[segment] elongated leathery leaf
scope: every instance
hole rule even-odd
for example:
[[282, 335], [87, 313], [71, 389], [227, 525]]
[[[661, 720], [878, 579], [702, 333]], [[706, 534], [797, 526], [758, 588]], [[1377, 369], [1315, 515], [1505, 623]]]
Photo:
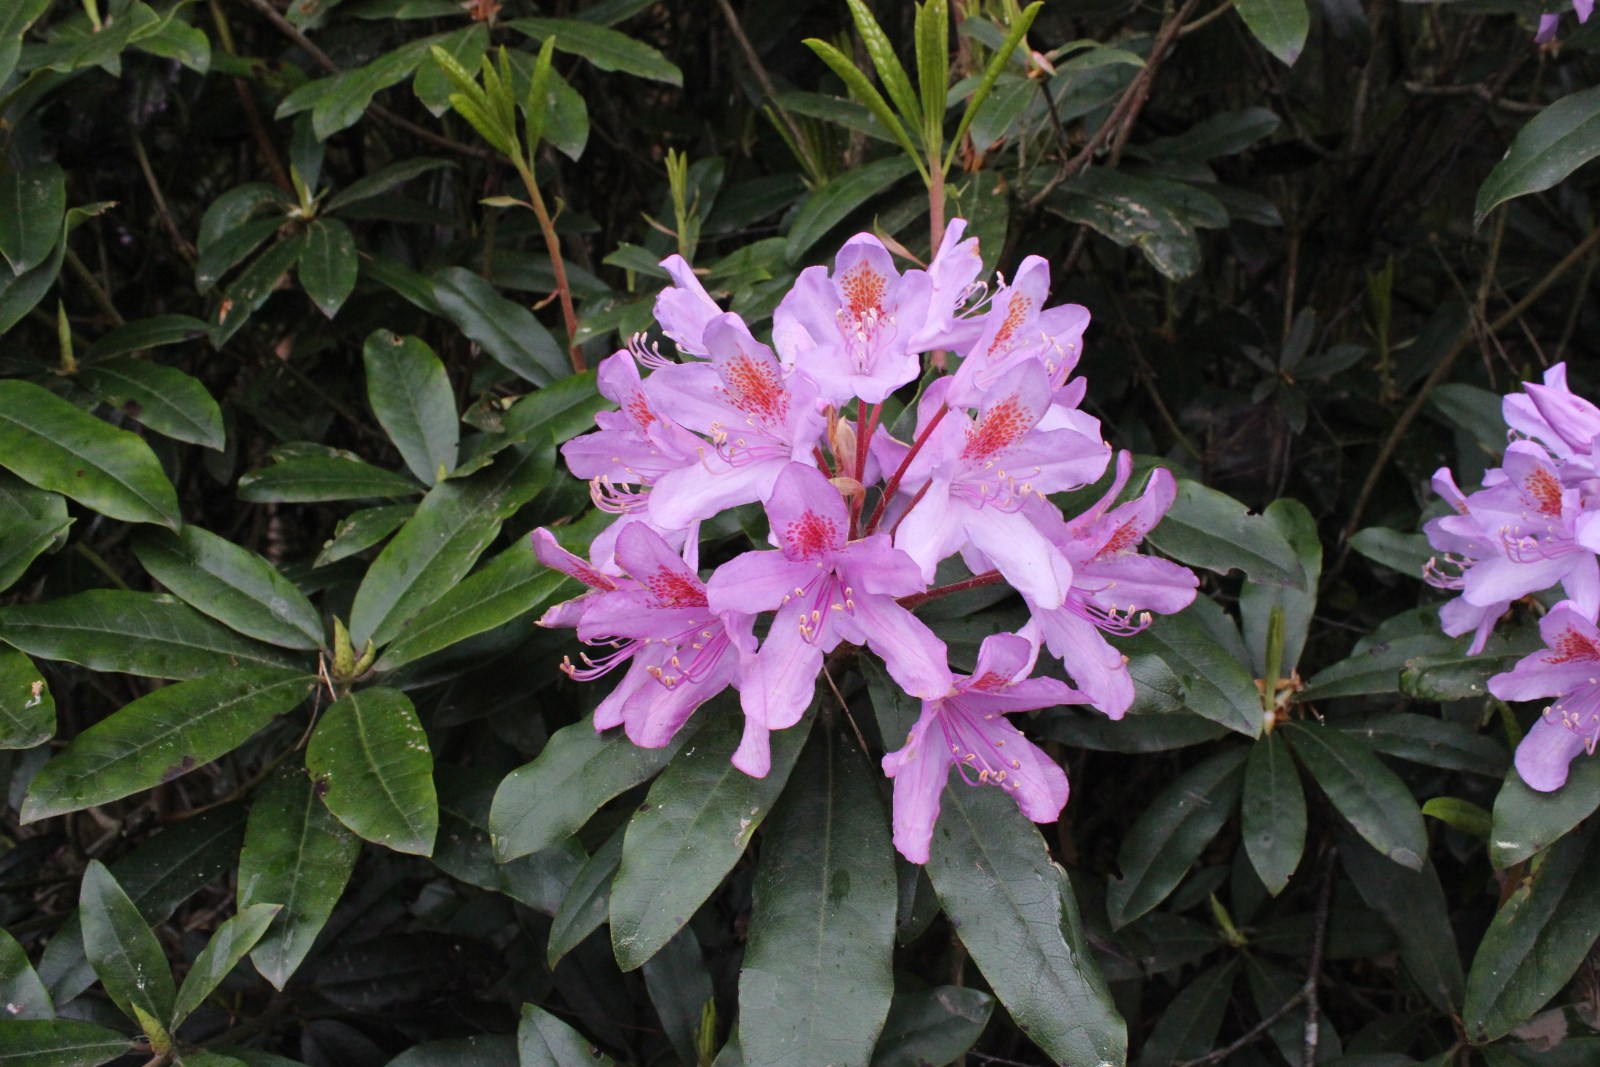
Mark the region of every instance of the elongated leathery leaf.
[[1518, 133], [1503, 158], [1490, 173], [1479, 189], [1474, 210], [1475, 224], [1479, 224], [1494, 207], [1510, 199], [1552, 187], [1580, 166], [1600, 153], [1600, 86], [1572, 93], [1550, 105], [1532, 118]]
[[299, 278], [307, 294], [326, 317], [333, 318], [353, 290], [356, 283], [359, 269], [354, 237], [347, 226], [338, 219], [316, 219], [309, 225], [298, 263]]
[[251, 502], [309, 502], [404, 497], [417, 494], [422, 488], [407, 476], [379, 468], [350, 457], [332, 456], [305, 456], [282, 461], [243, 475], [238, 482], [239, 498]]
[[[1259, 692], [1251, 673], [1230, 645], [1237, 642], [1237, 631], [1212, 601], [1202, 598], [1181, 614], [1160, 617], [1140, 633], [1120, 643], [1124, 652], [1131, 656], [1145, 654], [1159, 658], [1175, 677], [1182, 702], [1187, 709], [1230, 729], [1254, 738], [1263, 726]], [[1228, 644], [1224, 644], [1210, 628], [1216, 624], [1227, 628]]]
[[[657, 774], [696, 732], [692, 722], [661, 749], [646, 749], [636, 746], [617, 730], [598, 734], [590, 721], [580, 721], [555, 732], [535, 760], [516, 769], [503, 780], [494, 797], [489, 822], [497, 857], [501, 863], [551, 847], [575, 833], [608, 800]], [[730, 710], [723, 701], [714, 701], [700, 712], [706, 718]]]
[[547, 385], [570, 372], [565, 355], [549, 332], [526, 307], [503, 296], [479, 275], [460, 267], [447, 267], [435, 274], [433, 280], [433, 295], [445, 315], [495, 360], [521, 377], [537, 385]]
[[355, 596], [349, 624], [352, 641], [360, 648], [370, 639], [382, 645], [398, 635], [408, 619], [422, 611], [461, 580], [499, 532], [501, 523], [545, 486], [554, 468], [553, 444], [545, 438], [538, 443], [517, 446], [499, 454], [489, 468], [465, 479], [447, 481], [434, 486], [370, 567]]
[[65, 173], [60, 166], [51, 163], [27, 169], [13, 169], [0, 176], [0, 252], [15, 275], [21, 275], [44, 262], [61, 239], [66, 205]]
[[565, 1023], [534, 1005], [525, 1003], [518, 1031], [518, 1052], [521, 1065], [541, 1065], [545, 1067], [615, 1067], [614, 1061], [594, 1048], [587, 1040]]
[[149, 925], [109, 871], [98, 860], [91, 860], [84, 876], [79, 899], [85, 949], [90, 962], [110, 998], [131, 1018], [137, 1009], [153, 1019], [163, 1022], [170, 1017], [175, 998], [175, 987], [164, 952]]
[[1124, 876], [1108, 884], [1107, 912], [1115, 928], [1127, 924], [1155, 907], [1175, 889], [1190, 867], [1233, 812], [1239, 795], [1248, 748], [1234, 747], [1218, 753], [1185, 773], [1157, 796], [1130, 829], [1117, 856]]
[[1184, 563], [1224, 574], [1240, 568], [1255, 582], [1299, 586], [1301, 567], [1293, 549], [1277, 525], [1265, 516], [1251, 515], [1244, 506], [1226, 495], [1189, 480], [1179, 478], [1174, 506], [1145, 538], [1152, 546]]
[[41, 603], [0, 608], [0, 640], [39, 658], [71, 662], [98, 671], [113, 671], [157, 678], [198, 678], [243, 667], [295, 667], [299, 657], [240, 636], [170, 596], [117, 590], [93, 590]]
[[1242, 831], [1247, 855], [1266, 888], [1275, 896], [1283, 891], [1298, 866], [1304, 850], [1307, 820], [1304, 792], [1287, 743], [1274, 734], [1262, 738], [1252, 746], [1247, 764], [1241, 803]]
[[12, 1019], [51, 1019], [55, 1013], [49, 993], [29, 961], [26, 950], [8, 933], [0, 929], [0, 1002], [6, 1006], [6, 1016]]
[[299, 670], [260, 667], [238, 669], [168, 686], [138, 699], [78, 735], [33, 777], [22, 809], [23, 821], [33, 821], [118, 799], [186, 773], [229, 752], [277, 717], [293, 709], [310, 691], [316, 679]]
[[802, 1067], [822, 1063], [863, 1063], [869, 1058], [889, 1007], [894, 984], [891, 965], [898, 891], [886, 816], [877, 792], [875, 770], [841, 732], [815, 733], [795, 769], [795, 780], [769, 822], [754, 891], [754, 906], [739, 987], [741, 1049], [747, 1064]]
[[1369, 844], [1393, 861], [1413, 870], [1421, 870], [1427, 850], [1427, 838], [1419, 807], [1403, 781], [1358, 742], [1342, 732], [1330, 728], [1291, 722], [1284, 727], [1292, 748], [1334, 806]]
[[672, 762], [652, 786], [644, 805], [630, 822], [611, 897], [611, 936], [618, 964], [625, 970], [637, 968], [658, 951], [689, 919], [735, 863], [780, 794], [809, 731], [811, 717], [772, 736], [772, 767], [766, 778], [756, 779], [733, 767], [730, 760], [742, 734], [739, 716], [725, 715], [713, 717], [695, 738], [693, 747]]
[[55, 703], [43, 676], [29, 658], [11, 649], [0, 647], [0, 749], [25, 749], [39, 745], [54, 735], [56, 727]]
[[953, 986], [939, 986], [927, 991], [901, 992], [895, 995], [871, 1061], [871, 1067], [920, 1067], [927, 1063], [948, 1063], [971, 1048], [983, 1030], [992, 1014], [994, 998], [979, 990]]
[[397, 690], [379, 687], [353, 691], [327, 708], [306, 749], [306, 766], [330, 812], [361, 837], [401, 852], [431, 855], [438, 826], [438, 802], [432, 778], [432, 758], [426, 736], [409, 699]]
[[547, 959], [552, 968], [568, 953], [604, 922], [608, 918], [611, 884], [620, 863], [622, 845], [626, 830], [624, 824], [597, 850], [577, 873], [553, 918], [547, 946]]
[[1594, 874], [1600, 867], [1600, 821], [1594, 821], [1580, 834], [1567, 837], [1552, 848], [1540, 867], [1510, 895], [1494, 918], [1479, 945], [1468, 976], [1462, 1018], [1469, 1038], [1479, 1044], [1501, 1037], [1527, 1020], [1568, 982], [1600, 935], [1600, 881]]
[[1051, 861], [1039, 831], [1021, 814], [1011, 796], [996, 788], [967, 788], [958, 784], [945, 789], [940, 819], [935, 827], [927, 869], [941, 903], [969, 953], [1003, 1005], [1033, 1041], [1057, 1062], [1095, 1066], [1126, 1062], [1127, 1030], [1087, 949], [1066, 874]]
[[1490, 859], [1496, 867], [1503, 869], [1528, 859], [1557, 841], [1600, 807], [1600, 759], [1579, 759], [1573, 761], [1566, 786], [1552, 792], [1534, 791], [1514, 772], [1508, 775], [1494, 802], [1489, 847]]
[[108, 517], [133, 522], [150, 522], [177, 528], [181, 523], [175, 490], [149, 446], [135, 434], [115, 428], [32, 383], [16, 379], [0, 380], [0, 464], [35, 486], [63, 494]]
[[279, 990], [283, 988], [305, 957], [332, 912], [354, 868], [361, 842], [331, 815], [315, 795], [312, 782], [301, 772], [286, 772], [275, 777], [257, 795], [250, 812], [238, 866], [238, 905], [241, 911], [263, 902], [283, 905], [250, 955], [258, 971]]
[[245, 908], [218, 926], [206, 946], [196, 958], [178, 993], [173, 1015], [173, 1026], [187, 1016], [208, 997], [259, 940], [274, 917], [282, 908], [276, 904], [259, 904]]
[[315, 651], [322, 643], [324, 630], [320, 616], [304, 595], [265, 559], [221, 537], [191, 525], [176, 534], [162, 531], [136, 539], [134, 549], [145, 569], [172, 592], [203, 613], [244, 634], [281, 647]]
[[682, 86], [682, 72], [657, 50], [618, 31], [577, 19], [523, 18], [503, 24], [536, 40], [554, 38], [556, 50], [582, 56], [600, 70], [618, 71], [676, 86]]
[[1245, 583], [1240, 593], [1240, 608], [1243, 633], [1251, 658], [1251, 666], [1258, 676], [1265, 677], [1269, 622], [1273, 607], [1281, 609], [1283, 625], [1280, 677], [1287, 678], [1298, 665], [1316, 605], [1318, 581], [1321, 573], [1322, 551], [1315, 520], [1306, 507], [1293, 499], [1281, 499], [1269, 504], [1262, 516], [1276, 524], [1295, 554], [1302, 570], [1301, 580], [1292, 586], [1274, 586]]
[[1278, 59], [1289, 66], [1293, 66], [1303, 50], [1310, 28], [1310, 17], [1305, 0], [1238, 0], [1236, 6], [1241, 17], [1257, 40]]
[[198, 380], [175, 368], [131, 358], [115, 358], [83, 367], [78, 374], [79, 381], [100, 399], [151, 429], [166, 436], [221, 451], [226, 443], [222, 413], [216, 401]]
[[1424, 995], [1441, 1013], [1454, 1013], [1461, 1004], [1464, 979], [1445, 895], [1435, 868], [1429, 862], [1419, 871], [1410, 870], [1381, 856], [1360, 840], [1348, 839], [1341, 845], [1340, 860], [1365, 903], [1382, 917], [1399, 942], [1402, 961]]
[[395, 444], [409, 469], [424, 483], [431, 486], [455, 469], [460, 428], [453, 395], [443, 364], [426, 344], [416, 337], [402, 337], [380, 330], [367, 337], [363, 350], [368, 399], [381, 425]]
[[104, 1026], [74, 1019], [20, 1020], [0, 1019], [0, 1067], [94, 1067], [129, 1054], [133, 1047], [130, 1038]]
[[914, 169], [911, 161], [900, 156], [872, 162], [849, 171], [825, 185], [812, 191], [798, 213], [787, 237], [787, 255], [791, 262], [799, 262], [802, 256], [833, 227], [874, 196], [886, 190]]

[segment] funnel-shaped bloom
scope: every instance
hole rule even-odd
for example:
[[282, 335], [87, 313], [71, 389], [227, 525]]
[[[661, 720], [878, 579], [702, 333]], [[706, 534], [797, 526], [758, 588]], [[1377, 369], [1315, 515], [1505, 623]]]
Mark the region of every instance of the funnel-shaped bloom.
[[620, 350], [600, 363], [597, 376], [600, 394], [618, 404], [619, 411], [596, 414], [597, 431], [568, 440], [560, 450], [572, 474], [591, 481], [595, 502], [606, 510], [621, 512], [643, 508], [647, 493], [618, 490], [618, 485], [636, 485], [647, 488], [665, 474], [697, 462], [701, 443], [698, 438], [657, 411], [650, 400], [632, 353]]
[[932, 833], [950, 768], [955, 765], [967, 785], [996, 785], [1014, 796], [1024, 814], [1035, 823], [1055, 821], [1069, 797], [1066, 772], [1009, 723], [1004, 714], [1082, 701], [1084, 696], [1062, 681], [1046, 678], [1029, 679], [1037, 648], [1016, 634], [997, 634], [984, 639], [973, 676], [956, 676], [949, 692], [935, 699], [923, 699], [921, 715], [901, 748], [882, 757], [884, 774], [894, 779], [893, 843], [910, 862], [927, 863]]
[[561, 550], [547, 530], [535, 530], [534, 543], [539, 560], [592, 586], [590, 592], [547, 613], [541, 625], [574, 626], [585, 643], [612, 649], [596, 659], [584, 654], [582, 667], [564, 661], [563, 670], [577, 681], [593, 680], [628, 662], [628, 672], [595, 710], [595, 728], [600, 731], [621, 724], [630, 740], [644, 748], [665, 746], [696, 708], [739, 679], [741, 644], [753, 648], [748, 619], [720, 617], [708, 608], [705, 587], [695, 572], [656, 532], [643, 523], [632, 523], [616, 538], [615, 563], [627, 576], [618, 579], [598, 572], [580, 558]]
[[1060, 389], [1082, 353], [1082, 337], [1091, 317], [1087, 309], [1077, 304], [1045, 308], [1049, 287], [1049, 262], [1035, 255], [1024, 259], [1010, 285], [1002, 286], [991, 298], [988, 309], [977, 321], [981, 329], [950, 384], [950, 401], [956, 404], [972, 406], [1010, 370], [1022, 362], [1035, 362], [1044, 368], [1051, 389]]
[[1104, 497], [1076, 519], [1053, 527], [1053, 539], [1072, 566], [1072, 583], [1061, 605], [1051, 610], [1030, 602], [1034, 615], [1023, 634], [1037, 635], [1062, 662], [1087, 702], [1112, 718], [1120, 718], [1133, 703], [1135, 689], [1124, 657], [1104, 639], [1103, 633], [1124, 634], [1136, 632], [1148, 624], [1150, 613], [1174, 614], [1193, 602], [1198, 583], [1195, 575], [1186, 567], [1137, 551], [1146, 533], [1160, 521], [1175, 500], [1176, 484], [1169, 470], [1155, 469], [1142, 496], [1111, 508], [1131, 474], [1131, 454], [1120, 453], [1115, 478]]
[[1555, 697], [1518, 746], [1515, 761], [1518, 773], [1529, 786], [1540, 791], [1554, 791], [1566, 782], [1571, 761], [1585, 749], [1592, 755], [1600, 736], [1600, 631], [1596, 628], [1592, 611], [1586, 612], [1571, 601], [1562, 601], [1540, 621], [1540, 630], [1547, 647], [1520, 660], [1513, 670], [1493, 676], [1488, 683], [1491, 694], [1507, 702]]
[[868, 646], [883, 658], [889, 672], [907, 693], [920, 697], [942, 696], [951, 684], [944, 643], [894, 598], [922, 591], [925, 586], [917, 566], [882, 534], [848, 542], [849, 513], [839, 492], [817, 468], [793, 462], [779, 474], [766, 508], [778, 550], [746, 552], [718, 568], [707, 583], [711, 609], [748, 615], [775, 609], [776, 614], [760, 649], [747, 665], [741, 689], [746, 721], [745, 736], [733, 764], [759, 778], [771, 767], [767, 732], [795, 724], [811, 701], [825, 654], [844, 641]]
[[[1016, 365], [985, 394], [976, 421], [960, 411], [947, 412], [908, 471], [904, 487], [917, 487], [920, 498], [909, 508], [896, 533], [896, 545], [917, 561], [926, 580], [932, 580], [937, 564], [968, 544], [988, 558], [1010, 583], [1045, 608], [1059, 607], [1072, 580], [1070, 563], [1037, 527], [1023, 505], [1036, 495], [1076, 488], [1101, 475], [1111, 453], [1104, 443], [1072, 429], [1038, 430], [1037, 425], [1051, 405], [1045, 368], [1031, 361]], [[943, 399], [938, 390], [931, 388], [924, 408]]]

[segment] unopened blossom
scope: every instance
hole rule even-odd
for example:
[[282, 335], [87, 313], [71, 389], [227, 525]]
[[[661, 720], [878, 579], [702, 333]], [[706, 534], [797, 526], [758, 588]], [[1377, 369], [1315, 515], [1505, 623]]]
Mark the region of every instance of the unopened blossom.
[[1050, 678], [1030, 678], [1037, 648], [1016, 634], [996, 634], [984, 639], [973, 675], [956, 675], [948, 692], [934, 699], [923, 699], [920, 717], [901, 748], [882, 757], [883, 772], [893, 779], [893, 841], [898, 851], [913, 863], [927, 863], [932, 833], [952, 765], [966, 784], [998, 786], [1014, 797], [1023, 813], [1034, 822], [1054, 822], [1068, 799], [1069, 787], [1065, 771], [1007, 721], [1005, 714], [1082, 701], [1083, 696], [1066, 683]]
[[750, 615], [775, 610], [767, 635], [745, 669], [740, 698], [746, 717], [744, 738], [732, 762], [758, 778], [770, 769], [769, 732], [796, 724], [812, 700], [825, 655], [844, 641], [869, 647], [883, 659], [890, 675], [909, 695], [928, 698], [944, 695], [951, 685], [945, 644], [895, 599], [926, 588], [917, 565], [880, 533], [849, 541], [850, 514], [837, 488], [816, 467], [792, 462], [778, 476], [766, 508], [777, 550], [747, 552], [716, 569], [707, 585], [712, 610]]
[[1518, 773], [1529, 786], [1540, 791], [1553, 791], [1566, 783], [1571, 761], [1584, 751], [1593, 754], [1600, 737], [1600, 633], [1595, 624], [1593, 607], [1586, 609], [1570, 601], [1560, 602], [1540, 622], [1540, 633], [1547, 647], [1521, 659], [1513, 670], [1493, 676], [1488, 683], [1489, 691], [1500, 700], [1515, 701], [1555, 698], [1543, 711], [1517, 748], [1515, 763]]
[[534, 548], [540, 561], [591, 586], [587, 594], [551, 609], [540, 622], [547, 626], [576, 626], [579, 638], [591, 646], [609, 650], [596, 656], [583, 655], [581, 666], [565, 660], [563, 670], [577, 681], [590, 681], [628, 663], [627, 673], [596, 709], [594, 719], [597, 731], [623, 725], [630, 740], [644, 748], [666, 745], [697, 707], [739, 680], [739, 644], [753, 645], [747, 618], [719, 616], [708, 608], [705, 586], [693, 568], [675, 553], [663, 538], [644, 523], [632, 523], [616, 538], [615, 557], [623, 576], [604, 575], [585, 560], [561, 549], [547, 529], [534, 531]]
[[654, 307], [654, 315], [663, 332], [676, 343], [681, 352], [696, 356], [705, 356], [704, 331], [712, 320], [723, 314], [722, 310], [711, 298], [687, 262], [680, 255], [674, 254], [661, 261], [660, 266], [667, 271], [673, 283], [658, 294]]
[[680, 528], [734, 506], [767, 499], [777, 476], [791, 460], [809, 460], [819, 441], [827, 421], [818, 408], [818, 386], [805, 374], [786, 375], [772, 350], [755, 339], [737, 315], [722, 314], [708, 322], [703, 335], [710, 361], [661, 368], [649, 377], [646, 390], [659, 411], [708, 439], [698, 448], [696, 460], [660, 477], [649, 503], [650, 521], [664, 529]]
[[1135, 693], [1126, 658], [1107, 642], [1103, 634], [1134, 634], [1149, 624], [1151, 614], [1175, 614], [1192, 604], [1199, 582], [1187, 567], [1137, 551], [1145, 536], [1159, 521], [1175, 501], [1176, 483], [1169, 470], [1154, 469], [1142, 495], [1115, 507], [1111, 506], [1128, 481], [1132, 467], [1131, 453], [1121, 452], [1113, 482], [1101, 500], [1071, 522], [1042, 523], [1073, 568], [1071, 584], [1061, 605], [1052, 609], [1030, 602], [1032, 619], [1022, 633], [1042, 640], [1061, 661], [1088, 704], [1116, 720], [1133, 704]]
[[[1044, 494], [1077, 488], [1098, 478], [1108, 462], [1110, 451], [1102, 441], [1071, 429], [1041, 430], [1036, 427], [1051, 405], [1045, 368], [1028, 360], [1013, 367], [984, 394], [976, 420], [959, 410], [948, 410], [928, 433], [926, 445], [909, 467], [903, 486], [915, 494], [896, 531], [895, 544], [919, 563], [925, 579], [932, 580], [937, 563], [968, 545], [985, 555], [1013, 586], [1044, 608], [1060, 607], [1072, 579], [1071, 567], [1063, 554], [1037, 527], [1023, 507], [1031, 499]], [[923, 399], [923, 411], [936, 410], [945, 398], [937, 382]], [[933, 416], [927, 416], [919, 432], [927, 430]]]

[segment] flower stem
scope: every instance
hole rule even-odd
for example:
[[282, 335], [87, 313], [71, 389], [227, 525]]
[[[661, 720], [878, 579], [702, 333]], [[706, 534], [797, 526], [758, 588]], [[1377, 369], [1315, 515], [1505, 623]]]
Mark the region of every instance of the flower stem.
[[875, 531], [881, 520], [888, 503], [892, 498], [909, 466], [938, 426], [949, 409], [942, 405], [926, 426], [917, 436], [903, 460], [886, 484], [879, 501], [868, 521], [865, 532], [869, 534]]
[[576, 319], [560, 246], [560, 241], [529, 164], [519, 159], [514, 161], [529, 195], [529, 203], [534, 212], [551, 261], [566, 332], [569, 357], [575, 374], [583, 372], [586, 368], [582, 353], [576, 341]]
[[906, 609], [912, 609], [936, 598], [985, 586], [999, 584], [1005, 580], [998, 571], [992, 570], [974, 577], [899, 598], [897, 602]]

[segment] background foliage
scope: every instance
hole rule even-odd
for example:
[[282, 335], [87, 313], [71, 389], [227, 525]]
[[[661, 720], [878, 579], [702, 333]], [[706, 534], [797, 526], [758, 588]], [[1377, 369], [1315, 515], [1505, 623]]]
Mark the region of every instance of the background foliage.
[[[1497, 395], [1560, 358], [1594, 397], [1595, 176], [1579, 166], [1600, 150], [1599, 22], [1534, 47], [1535, 3], [1047, 0], [964, 132], [956, 127], [982, 72], [1024, 14], [1009, 0], [954, 3], [947, 73], [915, 61], [913, 5], [878, 0], [879, 40], [835, 0], [775, 4], [404, 0], [13, 0], [0, 11], [0, 509], [0, 783], [0, 1063], [249, 1065], [998, 1063], [1580, 1065], [1599, 1058], [1600, 762], [1580, 760], [1562, 793], [1536, 795], [1508, 774], [1509, 752], [1532, 713], [1487, 698], [1483, 680], [1537, 644], [1528, 604], [1477, 659], [1437, 631], [1437, 595], [1420, 586], [1427, 475], [1444, 463], [1469, 482], [1505, 447]], [[892, 857], [874, 759], [916, 714], [865, 656], [809, 726], [781, 734], [768, 780], [732, 771], [733, 718], [708, 707], [694, 736], [650, 752], [589, 729], [594, 696], [556, 671], [566, 639], [531, 622], [572, 590], [534, 561], [525, 534], [551, 524], [581, 549], [600, 522], [553, 452], [603, 405], [583, 368], [648, 326], [663, 255], [679, 251], [758, 329], [799, 270], [865, 227], [927, 256], [931, 205], [981, 234], [986, 267], [1047, 255], [1057, 296], [1089, 306], [1088, 405], [1116, 442], [1180, 471], [1179, 501], [1150, 543], [1207, 574], [1196, 606], [1126, 641], [1141, 701], [1122, 724], [1051, 708], [1026, 725], [1068, 766], [1075, 793], [1060, 824], [1036, 832], [997, 791], [951, 788], [926, 872]], [[1015, 625], [1015, 606], [979, 590], [922, 609], [965, 668], [983, 635]], [[862, 89], [894, 51], [917, 73], [918, 99]], [[731, 554], [749, 535], [715, 530]]]

